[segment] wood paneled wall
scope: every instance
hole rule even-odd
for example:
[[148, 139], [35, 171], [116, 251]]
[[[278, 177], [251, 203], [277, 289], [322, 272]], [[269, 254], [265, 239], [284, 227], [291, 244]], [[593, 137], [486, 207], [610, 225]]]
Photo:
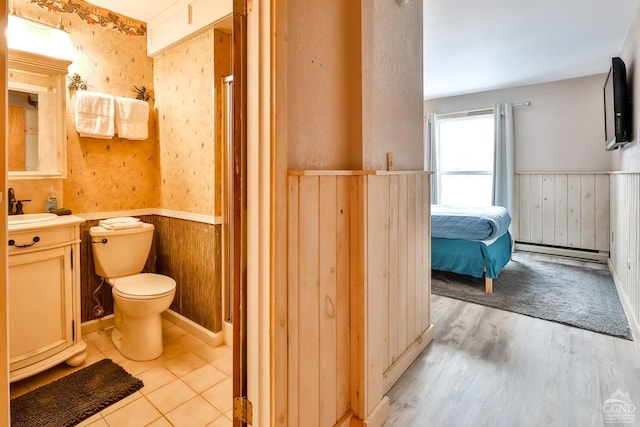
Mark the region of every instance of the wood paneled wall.
[[632, 309], [637, 322], [640, 317], [640, 173], [616, 173], [611, 175], [611, 235], [610, 268], [617, 284], [623, 291], [625, 297]]
[[515, 241], [541, 244], [572, 248], [609, 251], [609, 175], [605, 173], [516, 173], [515, 186], [516, 200], [514, 204], [517, 214], [514, 218], [513, 226]]
[[231, 35], [215, 28], [214, 33], [214, 83], [214, 97], [215, 107], [214, 120], [215, 138], [215, 151], [214, 158], [215, 162], [214, 181], [214, 215], [218, 216], [222, 216], [224, 203], [222, 199], [226, 193], [223, 189], [225, 182], [224, 172], [227, 149], [224, 130], [225, 126], [223, 114], [226, 110], [224, 105], [225, 99], [224, 92], [225, 86], [223, 82], [224, 78], [232, 74], [231, 63]]
[[350, 271], [352, 260], [350, 254], [350, 223], [356, 217], [352, 210], [352, 193], [358, 181], [351, 176], [291, 176], [289, 183], [289, 223], [288, 227], [289, 249], [288, 272], [289, 376], [289, 425], [313, 425], [332, 426], [349, 410], [351, 399], [351, 348]]
[[[180, 314], [213, 332], [218, 332], [222, 329], [221, 300], [221, 226], [154, 215], [140, 216], [141, 221], [155, 224], [154, 242], [144, 271], [164, 274], [175, 279], [177, 283], [175, 298], [170, 308]], [[98, 220], [90, 220], [81, 225], [81, 317], [83, 322], [95, 319], [93, 308], [96, 304], [91, 296], [100, 283], [100, 279], [95, 273], [89, 228], [98, 224]], [[113, 313], [113, 299], [110, 285], [105, 283], [97, 295], [107, 314]]]
[[382, 392], [386, 393], [408, 366], [406, 358], [414, 359], [416, 355], [407, 352], [430, 326], [430, 281], [431, 277], [430, 228], [430, 183], [428, 174], [369, 175], [367, 197], [367, 281], [371, 291], [376, 290], [380, 293], [368, 292], [369, 299], [368, 306], [378, 314], [370, 319], [381, 324], [370, 323], [370, 334], [379, 333], [381, 326], [386, 336], [381, 348], [371, 348], [370, 352], [379, 353], [385, 356], [380, 360], [383, 376]]
[[332, 426], [351, 415], [372, 425], [384, 417], [385, 393], [389, 387], [384, 377], [397, 378], [401, 374], [393, 371], [408, 366], [416, 355], [413, 350], [422, 349], [430, 342], [430, 258], [429, 175], [425, 173], [387, 173], [359, 171], [292, 171], [289, 176], [288, 231], [288, 425]]

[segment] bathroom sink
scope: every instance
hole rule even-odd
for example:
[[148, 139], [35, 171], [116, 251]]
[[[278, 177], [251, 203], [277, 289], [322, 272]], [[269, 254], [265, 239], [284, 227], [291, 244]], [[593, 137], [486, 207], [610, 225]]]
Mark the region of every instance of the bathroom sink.
[[8, 216], [8, 225], [25, 224], [33, 223], [46, 222], [51, 221], [57, 218], [57, 215], [52, 213], [33, 213], [29, 214], [13, 215]]

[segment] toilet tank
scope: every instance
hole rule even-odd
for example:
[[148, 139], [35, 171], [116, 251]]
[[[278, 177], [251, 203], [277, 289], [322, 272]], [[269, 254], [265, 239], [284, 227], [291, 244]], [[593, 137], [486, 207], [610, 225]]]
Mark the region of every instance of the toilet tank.
[[97, 226], [90, 228], [91, 243], [96, 274], [104, 278], [122, 277], [139, 273], [143, 270], [150, 251], [153, 238], [154, 226], [144, 222], [141, 227], [116, 230], [112, 230]]

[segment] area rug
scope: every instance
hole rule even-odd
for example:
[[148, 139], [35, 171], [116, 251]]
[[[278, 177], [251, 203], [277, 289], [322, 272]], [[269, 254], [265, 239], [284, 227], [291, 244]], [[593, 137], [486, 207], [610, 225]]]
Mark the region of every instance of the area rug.
[[449, 297], [568, 325], [625, 339], [633, 340], [631, 331], [609, 270], [596, 269], [530, 259], [522, 256], [509, 262], [498, 278], [494, 279], [493, 294], [486, 294], [484, 290], [484, 280], [456, 274], [438, 271], [432, 271], [432, 294]]
[[49, 427], [74, 426], [105, 408], [142, 388], [143, 382], [129, 374], [122, 367], [108, 359], [104, 359], [57, 380], [11, 400], [10, 405], [12, 427]]

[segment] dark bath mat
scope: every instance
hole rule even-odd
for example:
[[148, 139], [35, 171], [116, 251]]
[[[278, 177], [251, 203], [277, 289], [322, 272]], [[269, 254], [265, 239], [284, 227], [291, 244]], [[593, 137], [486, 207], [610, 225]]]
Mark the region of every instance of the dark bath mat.
[[142, 388], [143, 382], [129, 374], [122, 367], [108, 359], [104, 359], [93, 364], [11, 400], [10, 404], [11, 414], [11, 427], [18, 427], [49, 426], [54, 427], [73, 426]]

